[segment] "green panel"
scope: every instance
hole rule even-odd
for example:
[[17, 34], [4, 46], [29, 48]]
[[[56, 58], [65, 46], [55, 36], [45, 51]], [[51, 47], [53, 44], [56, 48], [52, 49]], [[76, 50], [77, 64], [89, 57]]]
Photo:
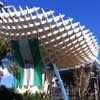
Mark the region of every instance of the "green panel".
[[34, 62], [34, 85], [37, 86], [42, 86], [42, 66], [40, 54], [39, 46], [39, 42], [38, 38], [34, 38], [36, 39], [29, 39], [29, 44], [31, 52]]
[[23, 60], [21, 56], [20, 50], [19, 49], [19, 45], [17, 40], [13, 40], [12, 42], [11, 40], [11, 46], [13, 50], [13, 54], [16, 60], [20, 67], [20, 73], [19, 73], [16, 75], [15, 76], [17, 80], [14, 81], [17, 83], [17, 86], [22, 86], [23, 85], [24, 71], [24, 65]]

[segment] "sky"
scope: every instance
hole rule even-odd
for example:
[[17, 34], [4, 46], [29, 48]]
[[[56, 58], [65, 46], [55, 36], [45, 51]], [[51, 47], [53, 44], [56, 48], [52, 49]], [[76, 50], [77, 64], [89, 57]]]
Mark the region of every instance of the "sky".
[[[80, 25], [85, 25], [86, 27], [87, 28], [91, 30], [96, 37], [100, 47], [100, 0], [0, 0], [0, 1], [4, 3], [5, 7], [7, 5], [14, 5], [18, 10], [18, 8], [20, 4], [24, 10], [26, 6], [26, 5], [30, 8], [34, 6], [44, 8], [46, 10], [54, 10], [55, 12], [55, 14], [60, 14], [58, 13], [65, 14], [66, 18], [69, 17], [75, 18], [73, 19], [76, 21], [78, 21], [82, 24]], [[100, 55], [99, 53], [98, 59], [100, 60]]]

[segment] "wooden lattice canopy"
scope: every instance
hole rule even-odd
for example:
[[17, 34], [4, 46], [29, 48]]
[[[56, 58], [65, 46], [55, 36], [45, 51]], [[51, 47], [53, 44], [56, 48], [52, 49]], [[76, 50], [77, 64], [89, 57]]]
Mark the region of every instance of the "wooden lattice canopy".
[[24, 39], [31, 38], [37, 36], [39, 36], [38, 37], [40, 41], [40, 48], [42, 57], [45, 63], [51, 62], [55, 62], [59, 66], [74, 66], [78, 64], [87, 63], [95, 61], [96, 58], [98, 54], [98, 43], [97, 43], [95, 38], [90, 30], [85, 28], [85, 26], [81, 26], [79, 22], [73, 22], [73, 18], [63, 19], [64, 15], [60, 14], [57, 16], [54, 15], [54, 11], [49, 11], [45, 12], [44, 9], [40, 9], [39, 7], [34, 7], [30, 9], [27, 6], [25, 10], [23, 10], [20, 6], [18, 11], [16, 8], [12, 6], [8, 6], [6, 7], [1, 9], [0, 16], [0, 36], [1, 38], [20, 39]]

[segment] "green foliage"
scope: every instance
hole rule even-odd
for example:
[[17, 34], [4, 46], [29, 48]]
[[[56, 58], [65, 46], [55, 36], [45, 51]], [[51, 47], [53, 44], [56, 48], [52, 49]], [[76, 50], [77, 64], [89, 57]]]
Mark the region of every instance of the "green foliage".
[[0, 10], [3, 6], [3, 3], [1, 1], [0, 4]]
[[52, 100], [52, 98], [50, 98], [47, 94], [43, 93], [38, 93], [32, 94], [31, 92], [27, 91], [23, 94], [23, 100]]
[[27, 91], [23, 94], [19, 94], [14, 90], [16, 89], [11, 89], [7, 88], [4, 86], [0, 86], [0, 100], [52, 100], [47, 94], [43, 93], [38, 93], [32, 94], [31, 92]]
[[7, 39], [1, 39], [0, 37], [0, 60], [4, 57], [5, 57], [7, 52], [10, 50], [9, 45], [9, 40]]
[[0, 100], [23, 100], [22, 97], [22, 95], [15, 92], [15, 91], [16, 90], [7, 88], [4, 86], [0, 86]]
[[14, 62], [10, 62], [8, 66], [8, 68], [9, 72], [13, 74], [16, 79], [19, 80], [19, 77], [20, 69], [19, 65]]

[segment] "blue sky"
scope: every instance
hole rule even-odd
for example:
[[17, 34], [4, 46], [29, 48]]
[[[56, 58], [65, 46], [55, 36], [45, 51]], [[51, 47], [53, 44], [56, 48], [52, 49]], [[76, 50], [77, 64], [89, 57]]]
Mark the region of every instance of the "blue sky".
[[[73, 17], [75, 21], [78, 21], [82, 24], [80, 25], [84, 25], [91, 30], [96, 37], [99, 43], [100, 46], [100, 35], [99, 37], [100, 33], [100, 0], [0, 0], [2, 2], [3, 2], [5, 6], [8, 5], [14, 5], [17, 9], [20, 4], [23, 7], [21, 8], [25, 8], [26, 5], [30, 7], [29, 8], [34, 6], [38, 6], [45, 9], [46, 10], [50, 10], [50, 9], [54, 10], [56, 14], [61, 13], [66, 15], [66, 17]], [[100, 54], [98, 58], [99, 58], [100, 61]]]
[[10, 87], [14, 86], [14, 78], [12, 74], [7, 74], [3, 76], [0, 84], [7, 86], [5, 87]]

